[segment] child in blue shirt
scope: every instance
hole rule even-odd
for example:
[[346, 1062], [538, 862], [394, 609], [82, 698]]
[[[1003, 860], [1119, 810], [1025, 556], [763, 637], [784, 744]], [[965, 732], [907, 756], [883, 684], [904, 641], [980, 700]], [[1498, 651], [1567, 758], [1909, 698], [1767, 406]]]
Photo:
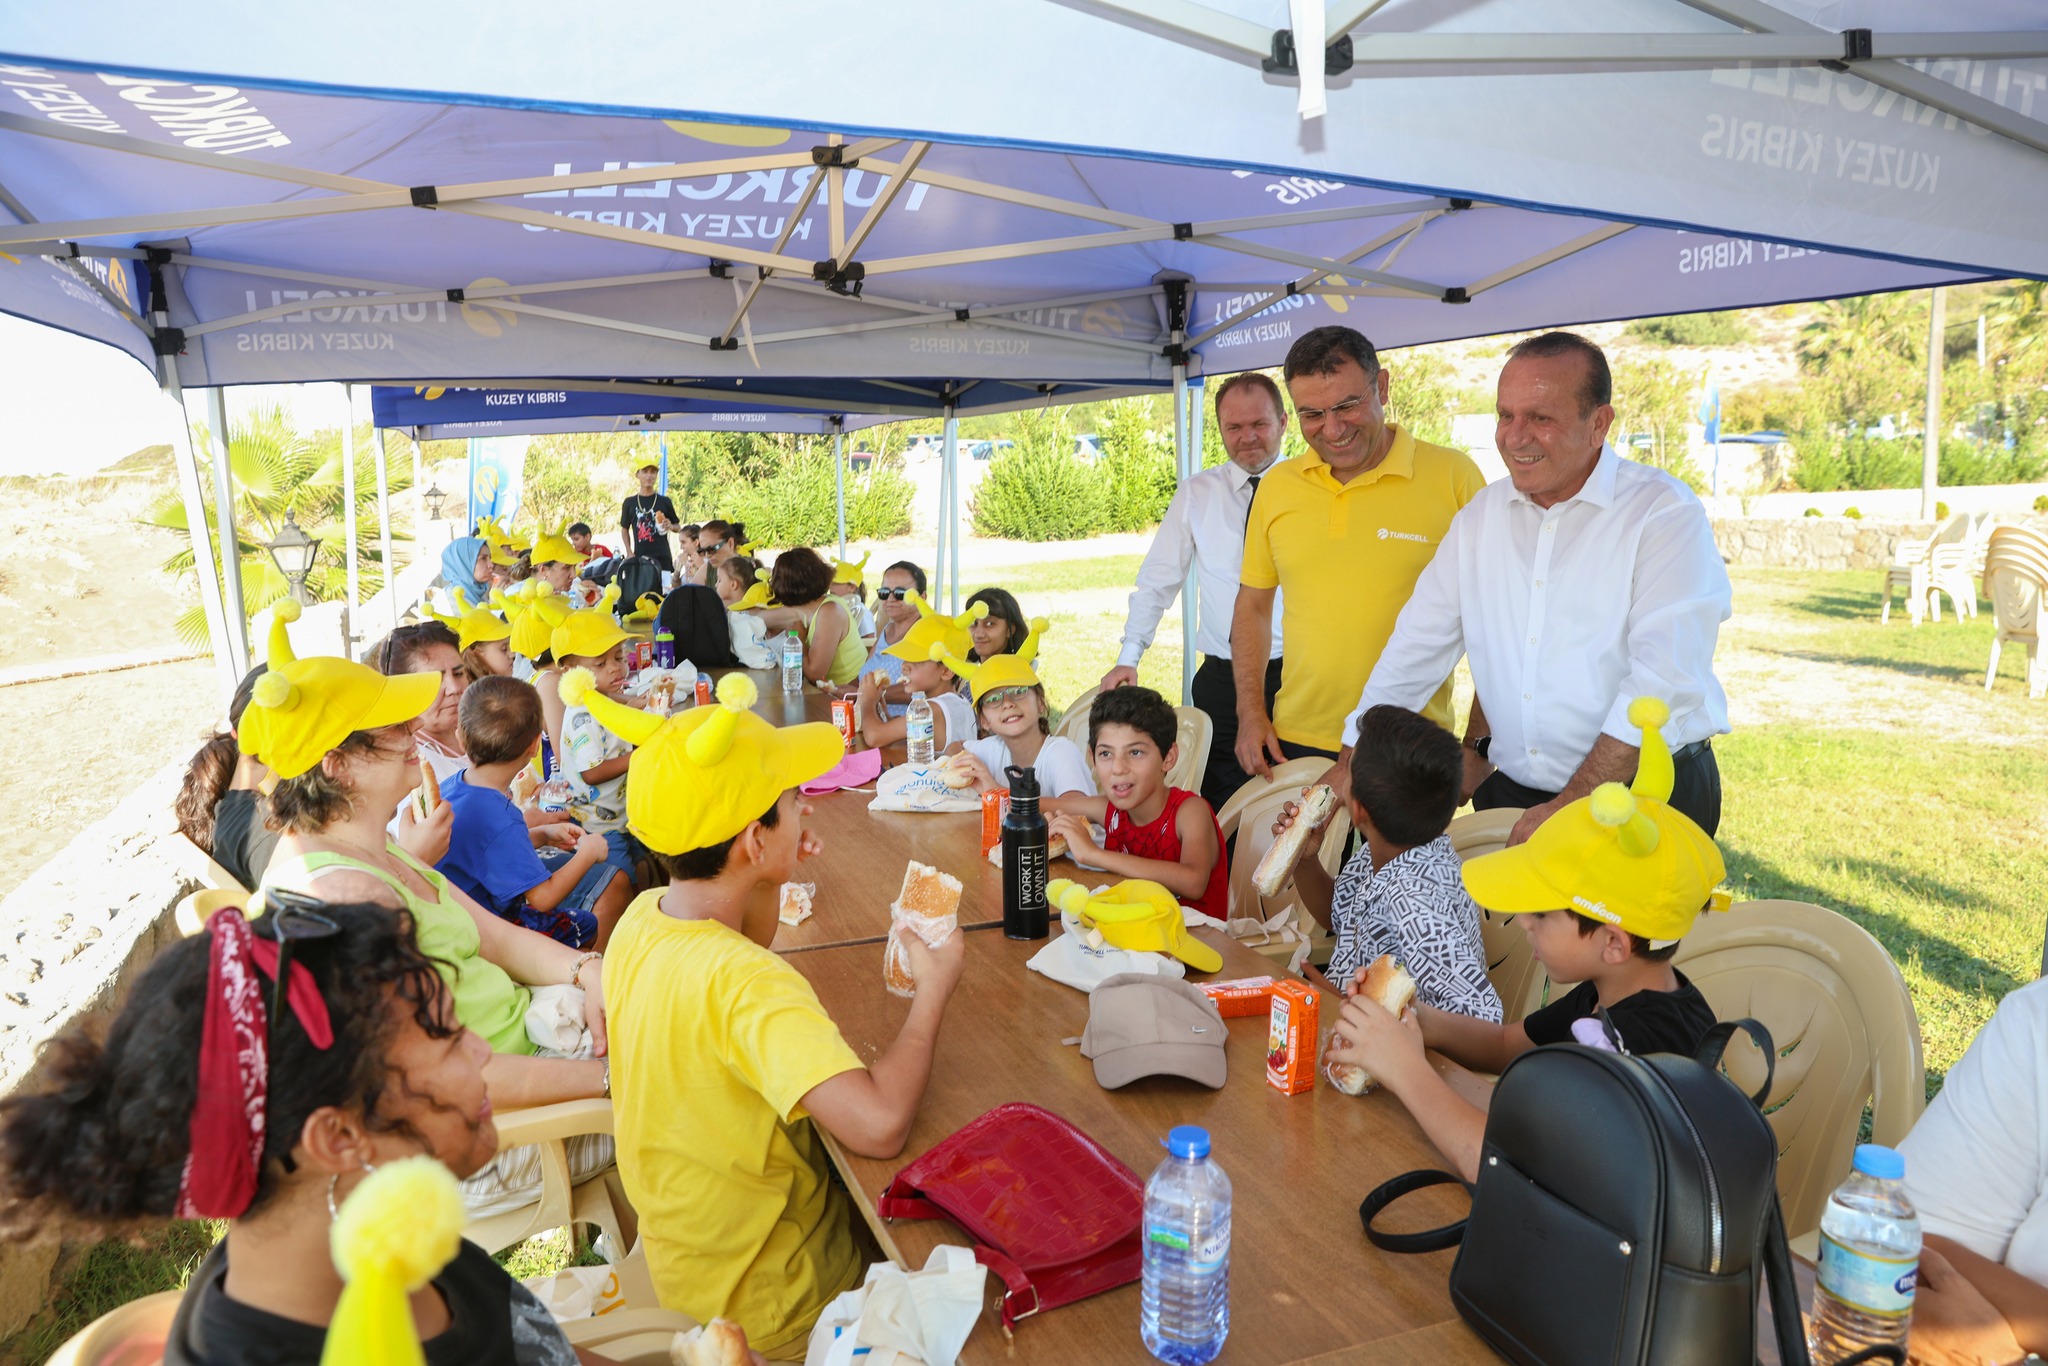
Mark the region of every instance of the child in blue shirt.
[[465, 693], [458, 720], [472, 767], [446, 781], [441, 793], [452, 809], [453, 821], [448, 851], [437, 866], [444, 875], [492, 913], [576, 948], [602, 950], [631, 896], [631, 883], [607, 862], [608, 846], [604, 836], [585, 832], [571, 821], [529, 828], [508, 790], [512, 778], [533, 760], [544, 727], [539, 698], [531, 684], [500, 676], [477, 680]]

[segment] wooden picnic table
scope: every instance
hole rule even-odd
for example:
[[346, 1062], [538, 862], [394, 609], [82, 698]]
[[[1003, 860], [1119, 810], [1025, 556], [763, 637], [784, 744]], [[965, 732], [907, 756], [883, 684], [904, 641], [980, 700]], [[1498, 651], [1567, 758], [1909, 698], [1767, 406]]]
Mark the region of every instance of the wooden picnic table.
[[[1453, 1314], [1446, 1288], [1453, 1253], [1401, 1256], [1379, 1252], [1364, 1241], [1357, 1204], [1381, 1180], [1442, 1161], [1396, 1099], [1384, 1093], [1352, 1098], [1320, 1081], [1315, 1091], [1289, 1097], [1267, 1085], [1264, 1069], [1267, 1022], [1263, 1015], [1228, 1021], [1229, 1082], [1218, 1092], [1175, 1078], [1146, 1078], [1113, 1093], [1095, 1083], [1091, 1064], [1060, 1040], [1082, 1034], [1089, 1010], [1085, 995], [1027, 970], [1023, 964], [1045, 943], [1008, 941], [995, 929], [969, 931], [965, 973], [947, 1011], [925, 1097], [903, 1154], [887, 1162], [851, 1155], [826, 1136], [827, 1147], [884, 1251], [904, 1267], [920, 1268], [935, 1245], [968, 1240], [949, 1222], [879, 1220], [875, 1205], [896, 1171], [974, 1118], [1007, 1101], [1030, 1100], [1070, 1120], [1145, 1179], [1161, 1160], [1163, 1135], [1176, 1124], [1204, 1125], [1233, 1184], [1232, 1325], [1225, 1360], [1246, 1365], [1311, 1361], [1478, 1363], [1497, 1359]], [[1023, 1321], [1009, 1347], [991, 1310], [967, 1345], [962, 1362], [1149, 1362], [1139, 1336], [1139, 1290], [1136, 1283]], [[907, 1004], [882, 990], [880, 945], [847, 944], [792, 956], [856, 1051], [870, 1061], [895, 1037]], [[1465, 1196], [1443, 1187], [1404, 1200], [1399, 1229], [1434, 1226], [1463, 1216]], [[1220, 979], [1267, 974], [1270, 961], [1214, 931], [1201, 932], [1224, 955]], [[1336, 1003], [1324, 996], [1325, 1031]]]
[[[802, 865], [798, 880], [814, 883], [813, 916], [800, 926], [780, 926], [773, 948], [780, 952], [799, 952], [843, 944], [880, 943], [890, 930], [890, 905], [900, 888], [906, 864], [915, 859], [962, 880], [961, 925], [998, 927], [1002, 920], [1002, 875], [982, 852], [980, 811], [931, 814], [868, 811], [873, 791], [847, 790], [805, 798], [813, 809], [806, 825], [824, 842], [825, 855]], [[831, 721], [831, 699], [846, 690], [808, 686], [798, 695], [783, 694], [775, 671], [749, 670], [760, 688], [754, 711], [775, 726]], [[1079, 877], [1086, 875], [1067, 859], [1053, 862], [1052, 876]], [[902, 745], [884, 748], [884, 767], [906, 760]]]

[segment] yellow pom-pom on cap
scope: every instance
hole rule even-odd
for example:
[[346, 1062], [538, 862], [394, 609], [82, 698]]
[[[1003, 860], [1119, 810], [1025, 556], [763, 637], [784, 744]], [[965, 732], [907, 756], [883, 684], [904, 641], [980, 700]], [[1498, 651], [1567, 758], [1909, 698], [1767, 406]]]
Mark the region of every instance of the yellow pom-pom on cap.
[[935, 642], [929, 647], [928, 658], [935, 662], [946, 662], [949, 652], [945, 644], [941, 642]]
[[586, 667], [576, 667], [565, 671], [558, 680], [558, 693], [565, 706], [574, 707], [582, 705], [586, 697], [596, 689], [594, 673]]
[[331, 1322], [321, 1358], [322, 1366], [377, 1362], [389, 1366], [414, 1366], [425, 1361], [407, 1299], [457, 1255], [466, 1218], [459, 1187], [449, 1170], [432, 1157], [420, 1156], [389, 1162], [368, 1175], [342, 1205], [330, 1230], [330, 1255], [346, 1283]]
[[1048, 901], [1063, 911], [1078, 917], [1086, 910], [1091, 899], [1091, 895], [1088, 889], [1068, 879], [1055, 879], [1047, 884], [1046, 893]]
[[716, 695], [721, 705], [731, 711], [742, 712], [751, 709], [758, 700], [758, 688], [753, 679], [744, 673], [735, 672], [727, 675], [718, 682]]
[[1620, 783], [1602, 783], [1589, 798], [1589, 813], [1597, 824], [1615, 829], [1617, 845], [1631, 857], [1647, 857], [1659, 846], [1661, 833], [1655, 822], [1639, 808], [1636, 795]]
[[1604, 826], [1621, 827], [1637, 812], [1635, 798], [1627, 788], [1619, 783], [1610, 782], [1601, 784], [1590, 796], [1589, 809], [1593, 820]]
[[554, 592], [551, 583], [542, 579], [527, 580], [533, 585], [528, 591], [530, 596], [536, 599], [545, 599], [553, 596]]
[[1670, 718], [1670, 708], [1664, 700], [1650, 696], [1641, 696], [1632, 701], [1627, 711], [1628, 722], [1639, 729], [1646, 730], [1661, 728]]
[[299, 700], [299, 691], [289, 678], [279, 671], [271, 670], [259, 677], [252, 690], [250, 704], [270, 710], [291, 710]]
[[294, 598], [284, 597], [276, 601], [271, 607], [273, 620], [289, 623], [300, 619], [303, 611], [302, 605]]
[[985, 619], [990, 615], [990, 608], [986, 602], [977, 602], [955, 619], [963, 626]]

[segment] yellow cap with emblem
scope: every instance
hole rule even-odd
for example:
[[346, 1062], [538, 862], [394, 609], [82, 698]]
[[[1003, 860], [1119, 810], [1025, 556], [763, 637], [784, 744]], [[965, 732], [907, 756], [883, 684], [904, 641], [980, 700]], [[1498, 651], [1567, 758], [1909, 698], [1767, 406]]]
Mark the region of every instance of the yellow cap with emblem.
[[1612, 781], [1555, 812], [1523, 844], [1472, 859], [1462, 867], [1465, 886], [1477, 904], [1501, 915], [1566, 910], [1615, 926], [1661, 947], [1682, 938], [1702, 910], [1727, 910], [1731, 897], [1721, 886], [1727, 871], [1715, 842], [1689, 818], [1668, 805], [1674, 777], [1673, 760], [1659, 728], [1669, 719], [1669, 706], [1659, 698], [1639, 697], [1628, 708], [1629, 721], [1643, 732], [1639, 767], [1632, 788]]

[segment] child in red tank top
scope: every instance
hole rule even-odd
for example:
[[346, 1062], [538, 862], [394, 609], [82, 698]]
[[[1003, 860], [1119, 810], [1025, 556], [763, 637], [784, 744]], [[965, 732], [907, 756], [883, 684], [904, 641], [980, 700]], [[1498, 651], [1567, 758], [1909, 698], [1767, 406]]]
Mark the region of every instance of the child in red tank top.
[[[1183, 903], [1222, 921], [1228, 914], [1228, 869], [1220, 829], [1213, 809], [1196, 793], [1168, 786], [1165, 776], [1177, 758], [1178, 721], [1172, 707], [1154, 690], [1127, 685], [1096, 697], [1089, 718], [1090, 758], [1101, 795], [1044, 799], [1052, 835], [1064, 837], [1076, 859], [1126, 878], [1146, 879], [1167, 887]], [[1098, 848], [1088, 827], [1091, 820], [1105, 826], [1105, 838]]]

